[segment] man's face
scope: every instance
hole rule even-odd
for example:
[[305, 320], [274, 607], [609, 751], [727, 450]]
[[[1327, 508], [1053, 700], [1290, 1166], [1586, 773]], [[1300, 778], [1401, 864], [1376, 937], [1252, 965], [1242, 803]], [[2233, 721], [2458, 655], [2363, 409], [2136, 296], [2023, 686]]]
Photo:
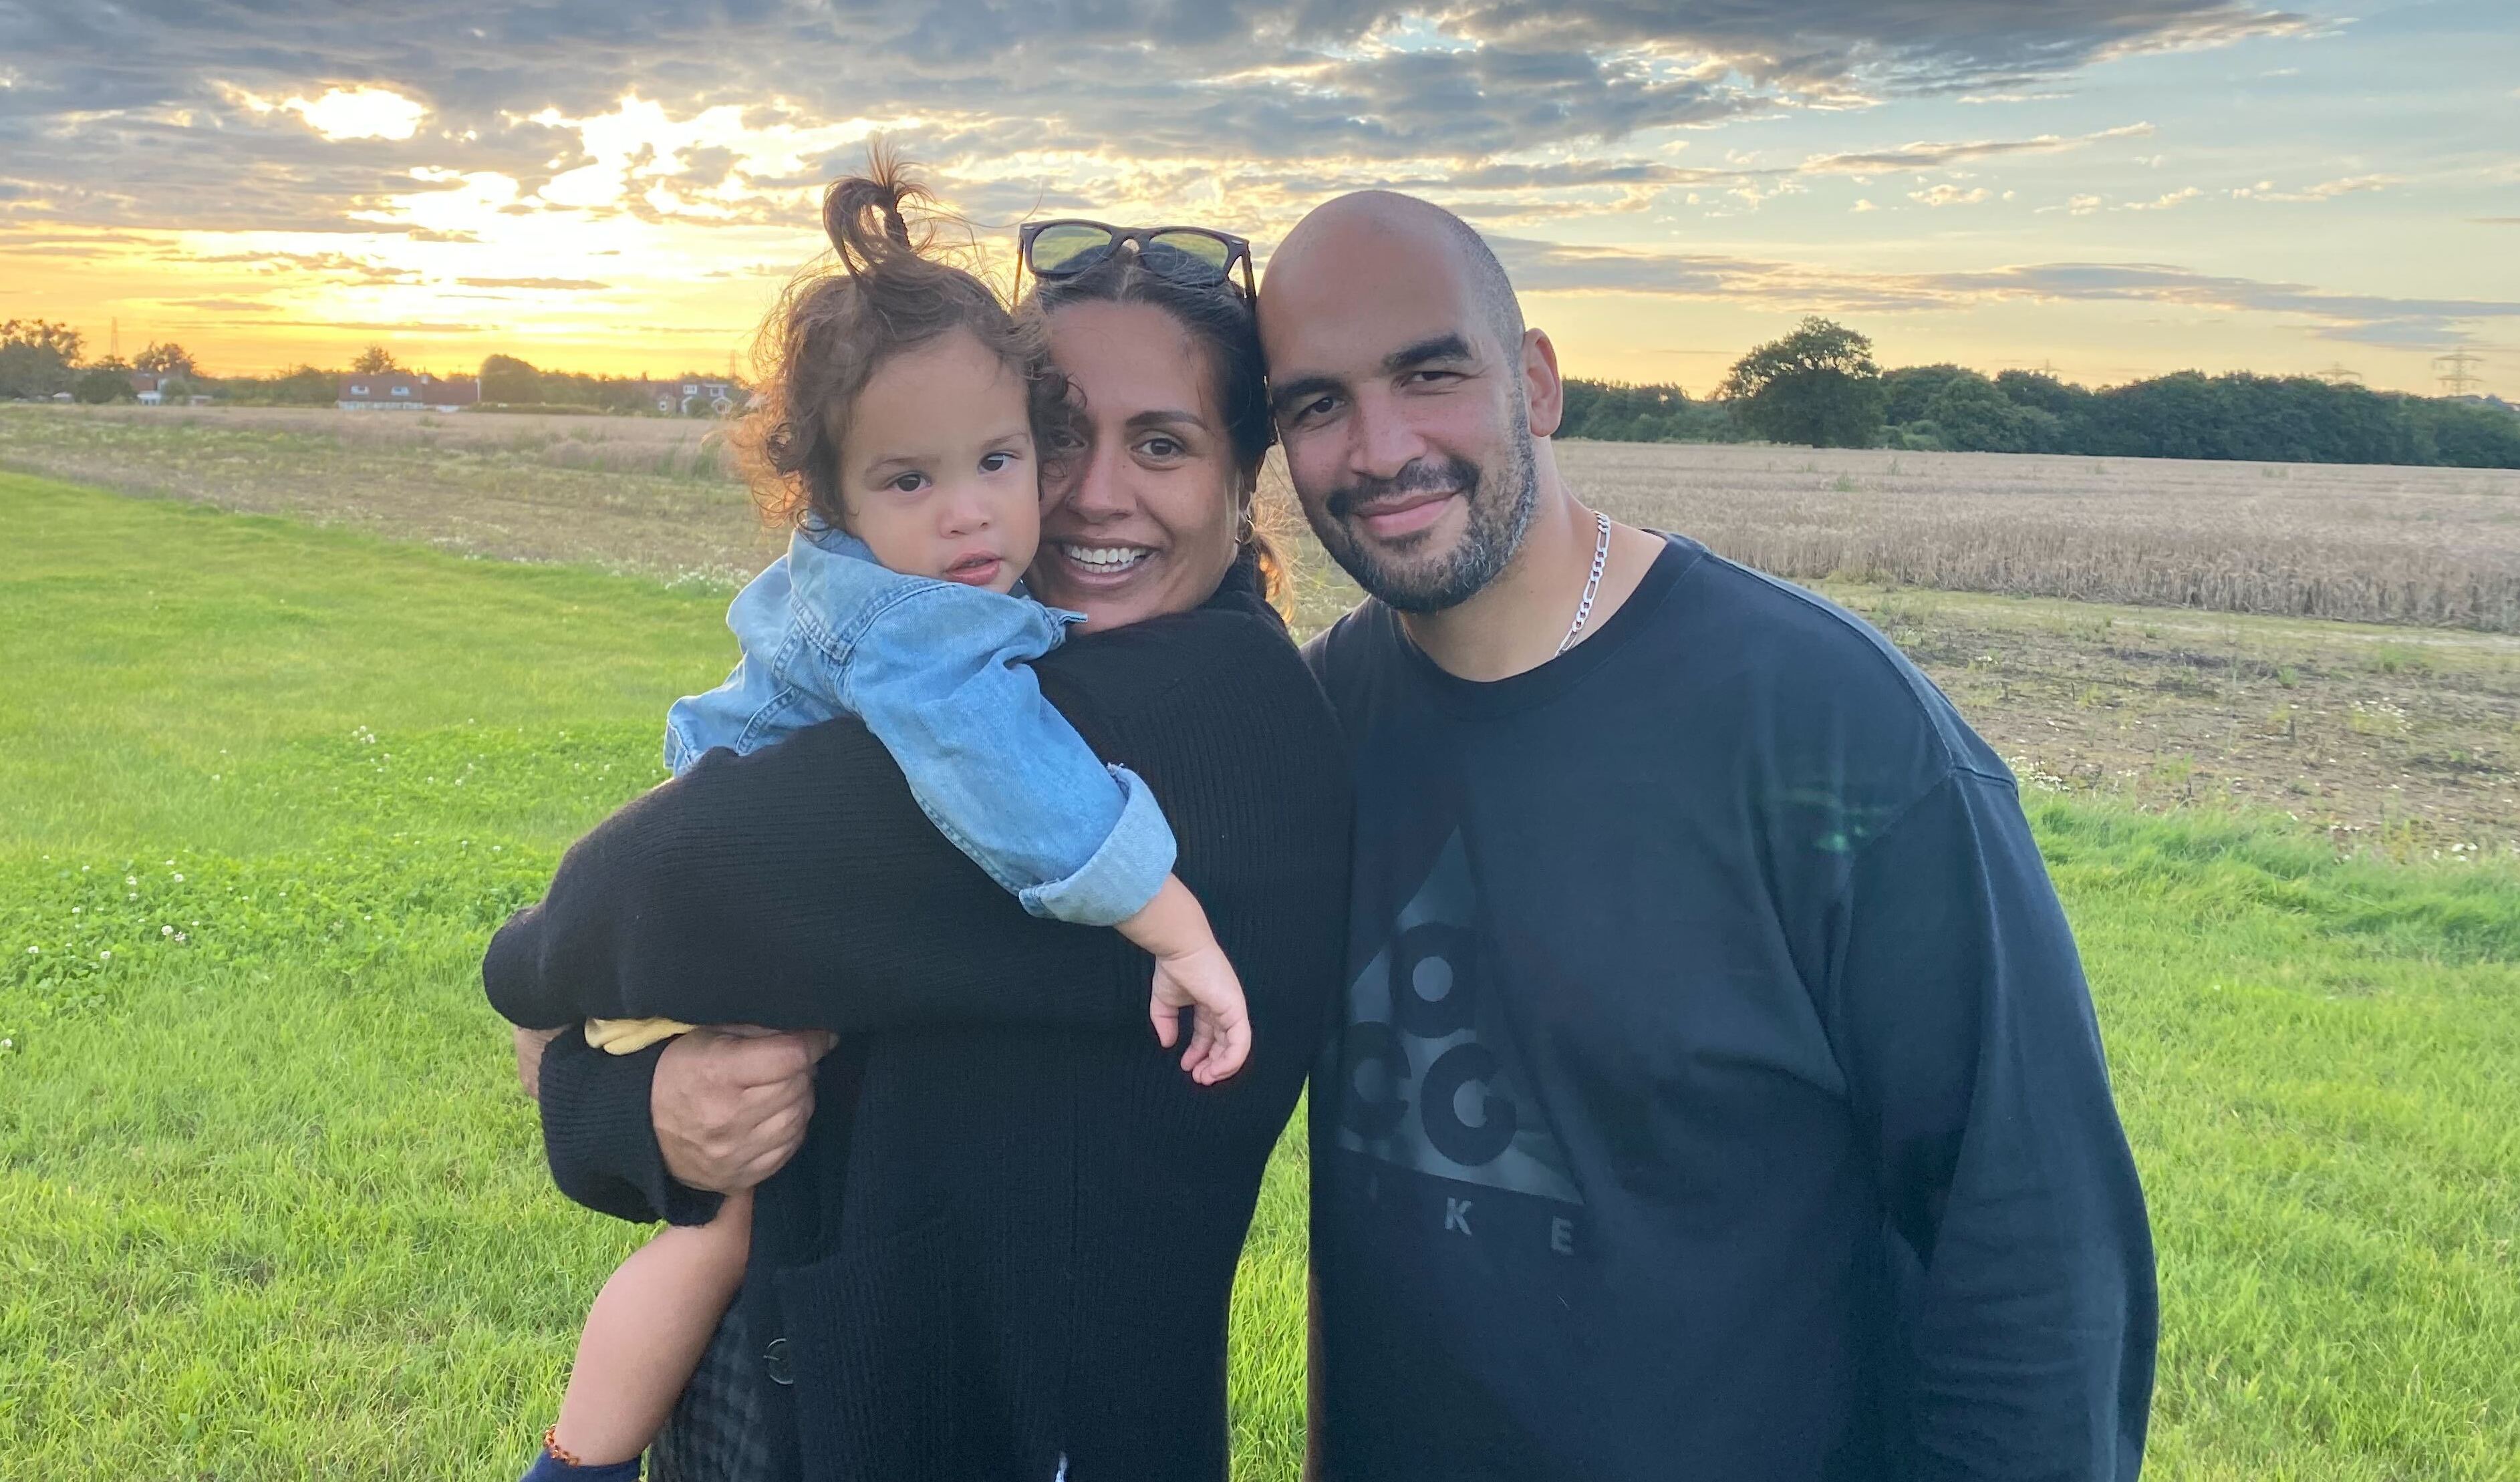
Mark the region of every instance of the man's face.
[[1334, 272], [1302, 267], [1282, 278], [1274, 266], [1261, 312], [1278, 426], [1289, 472], [1309, 521], [1328, 552], [1367, 591], [1404, 612], [1433, 612], [1454, 606], [1480, 591], [1509, 563], [1530, 523], [1537, 493], [1521, 343], [1503, 345], [1451, 251], [1382, 234], [1357, 233], [1353, 241], [1317, 244], [1316, 257], [1337, 262]]

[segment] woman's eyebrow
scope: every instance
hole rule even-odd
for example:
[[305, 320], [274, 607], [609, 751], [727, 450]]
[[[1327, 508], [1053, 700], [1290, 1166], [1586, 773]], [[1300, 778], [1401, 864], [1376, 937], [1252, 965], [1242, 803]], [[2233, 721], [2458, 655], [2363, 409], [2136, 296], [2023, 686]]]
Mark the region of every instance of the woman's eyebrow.
[[1128, 419], [1127, 426], [1133, 428], [1148, 427], [1177, 427], [1196, 430], [1205, 429], [1206, 422], [1194, 412], [1179, 409], [1154, 409], [1137, 413]]

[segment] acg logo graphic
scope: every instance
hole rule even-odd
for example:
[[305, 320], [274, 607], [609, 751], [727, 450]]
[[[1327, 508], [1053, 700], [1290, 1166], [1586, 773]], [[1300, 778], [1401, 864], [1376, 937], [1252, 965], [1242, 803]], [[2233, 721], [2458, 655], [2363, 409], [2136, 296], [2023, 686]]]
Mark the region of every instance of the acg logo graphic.
[[1389, 943], [1365, 966], [1351, 985], [1339, 1053], [1340, 1145], [1377, 1159], [1430, 1175], [1580, 1204], [1561, 1150], [1533, 1100], [1476, 932], [1477, 899], [1459, 834], [1448, 842], [1423, 884], [1398, 914]]

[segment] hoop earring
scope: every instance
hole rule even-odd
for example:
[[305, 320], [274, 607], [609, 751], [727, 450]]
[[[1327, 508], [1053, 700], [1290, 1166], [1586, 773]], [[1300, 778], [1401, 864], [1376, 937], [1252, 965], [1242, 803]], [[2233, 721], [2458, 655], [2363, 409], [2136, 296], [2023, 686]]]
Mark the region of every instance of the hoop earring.
[[1237, 545], [1249, 545], [1256, 534], [1256, 522], [1253, 509], [1246, 503], [1240, 515], [1236, 540]]

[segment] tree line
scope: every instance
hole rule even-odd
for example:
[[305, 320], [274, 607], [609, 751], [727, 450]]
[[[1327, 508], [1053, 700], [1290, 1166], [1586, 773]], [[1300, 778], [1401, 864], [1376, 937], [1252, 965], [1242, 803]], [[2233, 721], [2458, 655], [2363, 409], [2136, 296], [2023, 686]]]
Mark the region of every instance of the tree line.
[[1784, 338], [1755, 348], [1734, 365], [1717, 392], [1738, 426], [1765, 440], [1829, 446], [2228, 460], [2520, 468], [2520, 414], [2499, 401], [2382, 392], [2310, 377], [2182, 372], [2094, 390], [2043, 373], [2013, 370], [1992, 377], [1950, 363], [1880, 371], [1867, 337], [1824, 319], [1809, 318]]
[[[2171, 458], [2520, 468], [2520, 412], [2486, 399], [2421, 397], [2299, 377], [2185, 372], [2095, 389], [2034, 371], [2008, 370], [1992, 377], [1951, 363], [1880, 370], [1867, 337], [1824, 319], [1809, 318], [1788, 336], [1754, 348], [1735, 363], [1712, 398], [1692, 399], [1680, 386], [1567, 380], [1560, 436], [1622, 441], [1766, 441], [1825, 446]], [[151, 344], [132, 360], [83, 361], [83, 336], [68, 326], [34, 319], [0, 323], [0, 399], [50, 399], [64, 391], [88, 402], [129, 399], [133, 370], [172, 377], [168, 395], [203, 394], [249, 405], [332, 405], [343, 374], [383, 374], [404, 369], [385, 345], [370, 345], [345, 373], [303, 366], [270, 377], [210, 377], [180, 344]], [[493, 354], [479, 364], [484, 407], [623, 413], [654, 410], [647, 380], [544, 370], [513, 355]]]
[[[52, 400], [65, 393], [81, 402], [102, 403], [132, 399], [131, 372], [145, 372], [170, 379], [163, 387], [169, 401], [198, 393], [240, 405], [334, 406], [344, 377], [411, 372], [387, 346], [368, 345], [344, 371], [303, 365], [270, 376], [212, 376], [179, 343], [153, 343], [129, 360], [112, 356], [84, 359], [85, 336], [69, 325], [38, 320], [11, 320], [0, 324], [0, 400]], [[653, 394], [646, 378], [591, 375], [540, 369], [517, 357], [493, 353], [478, 366], [482, 405], [546, 410], [626, 413], [654, 411]], [[727, 382], [727, 377], [687, 373], [677, 381]]]

